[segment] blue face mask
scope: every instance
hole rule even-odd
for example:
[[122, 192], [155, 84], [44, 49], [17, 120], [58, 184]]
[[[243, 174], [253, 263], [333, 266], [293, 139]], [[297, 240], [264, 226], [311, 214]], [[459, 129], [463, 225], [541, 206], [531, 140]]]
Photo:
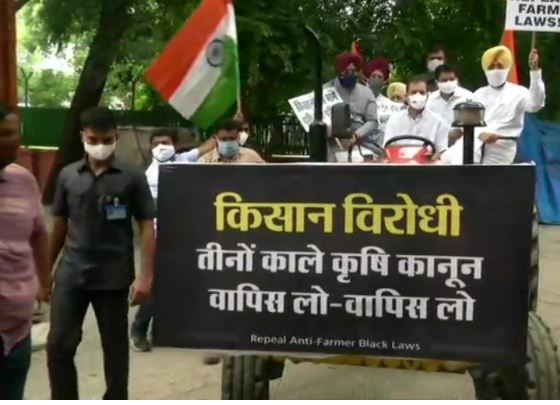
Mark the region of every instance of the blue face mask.
[[358, 78], [357, 74], [347, 74], [345, 75], [339, 76], [339, 80], [341, 84], [344, 88], [348, 90], [352, 90], [356, 85], [358, 80]]
[[235, 141], [218, 141], [218, 151], [220, 155], [226, 158], [232, 158], [239, 154], [240, 150], [239, 142]]

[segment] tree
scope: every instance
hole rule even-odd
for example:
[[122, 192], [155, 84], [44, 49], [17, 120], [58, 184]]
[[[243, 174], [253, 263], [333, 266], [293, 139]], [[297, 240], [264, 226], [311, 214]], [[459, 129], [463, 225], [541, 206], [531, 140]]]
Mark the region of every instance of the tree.
[[76, 24], [83, 23], [86, 27], [91, 24], [90, 18], [97, 15], [93, 38], [70, 107], [70, 117], [69, 128], [59, 152], [55, 167], [47, 185], [45, 193], [45, 200], [50, 201], [53, 196], [57, 175], [63, 167], [80, 157], [83, 153], [80, 135], [80, 113], [90, 107], [97, 105], [102, 95], [112, 65], [120, 49], [120, 42], [131, 23], [133, 10], [133, 0], [101, 0], [97, 2], [90, 0], [81, 0], [85, 7], [77, 10], [66, 2], [55, 0], [44, 0], [42, 10], [46, 23], [50, 25], [54, 40], [61, 41], [71, 35], [69, 29], [76, 28]]
[[[285, 0], [281, 2], [266, 0], [236, 0], [242, 91], [244, 110], [253, 121], [269, 121], [289, 112], [287, 99], [312, 89], [312, 75], [308, 45], [303, 34], [303, 25], [310, 25], [320, 34], [324, 47], [325, 81], [333, 77], [332, 61], [338, 52], [348, 49], [354, 40], [360, 39], [368, 56], [387, 56], [395, 62], [400, 79], [425, 71], [425, 53], [434, 43], [441, 43], [448, 48], [451, 59], [461, 70], [463, 84], [472, 89], [486, 83], [480, 65], [480, 56], [485, 49], [498, 43], [502, 32], [505, 9], [503, 0], [430, 0], [420, 1], [398, 0]], [[75, 2], [60, 0], [35, 0], [37, 15], [35, 27], [47, 34], [40, 37], [59, 45], [73, 43], [89, 49], [72, 104], [72, 120], [58, 167], [81, 156], [82, 152], [78, 134], [78, 115], [81, 110], [101, 101], [121, 100], [128, 108], [153, 109], [165, 104], [141, 78], [143, 72], [162, 50], [166, 43], [181, 27], [198, 4], [200, 0], [82, 0]], [[560, 36], [543, 34], [539, 40], [548, 88], [560, 88], [560, 66], [554, 63], [560, 40]], [[518, 33], [522, 76], [528, 78], [525, 56], [529, 50], [529, 35]], [[560, 99], [550, 98], [541, 116], [551, 118], [560, 116]]]

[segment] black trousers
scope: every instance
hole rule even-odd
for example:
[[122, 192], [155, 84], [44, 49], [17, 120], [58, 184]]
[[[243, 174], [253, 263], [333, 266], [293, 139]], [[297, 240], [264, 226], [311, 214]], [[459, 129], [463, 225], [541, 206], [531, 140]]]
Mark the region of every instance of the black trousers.
[[92, 305], [97, 321], [102, 345], [104, 360], [104, 372], [107, 389], [102, 399], [119, 400], [124, 400], [128, 398], [129, 352], [128, 335], [128, 290], [108, 291], [94, 291], [77, 288], [57, 286], [54, 291], [51, 306], [51, 322], [47, 345], [47, 360], [52, 400], [79, 399], [77, 373], [74, 360], [77, 349], [82, 337], [82, 326], [88, 307]]
[[7, 356], [4, 356], [4, 349], [2, 340], [0, 337], [0, 400], [21, 400], [23, 399], [26, 380], [31, 360], [31, 337], [28, 336], [16, 344]]

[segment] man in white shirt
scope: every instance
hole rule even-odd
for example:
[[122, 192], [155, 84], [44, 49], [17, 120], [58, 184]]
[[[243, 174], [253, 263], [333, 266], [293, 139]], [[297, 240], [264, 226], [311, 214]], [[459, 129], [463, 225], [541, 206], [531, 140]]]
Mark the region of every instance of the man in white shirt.
[[[178, 141], [178, 131], [174, 128], [163, 128], [155, 131], [151, 134], [150, 141], [151, 146], [152, 162], [146, 171], [146, 175], [153, 199], [157, 202], [158, 194], [158, 188], [159, 168], [161, 164], [174, 163], [196, 163], [200, 157], [209, 152], [215, 147], [215, 142], [214, 137], [202, 144], [200, 147], [184, 153], [176, 153]], [[149, 299], [139, 307], [131, 328], [131, 341], [133, 350], [140, 352], [147, 352], [151, 350], [151, 344], [147, 336], [148, 330], [153, 316], [152, 309], [152, 301]]]
[[[417, 77], [410, 80], [407, 85], [407, 92], [408, 108], [392, 115], [387, 124], [384, 142], [385, 144], [393, 138], [400, 136], [409, 135], [420, 136], [432, 142], [436, 148], [434, 160], [438, 159], [441, 153], [447, 149], [450, 128], [443, 119], [433, 112], [425, 108], [426, 106], [428, 92], [426, 79], [422, 77]], [[415, 141], [404, 141], [407, 143], [412, 143]]]
[[[539, 55], [536, 49], [532, 50], [529, 56], [530, 76], [530, 89], [507, 81], [513, 62], [513, 57], [509, 49], [504, 46], [498, 46], [485, 52], [482, 58], [482, 66], [487, 78], [488, 86], [481, 88], [474, 93], [475, 100], [483, 104], [486, 108], [485, 119], [487, 126], [476, 130], [475, 137], [476, 148], [475, 158], [480, 161], [480, 150], [483, 143], [486, 144], [482, 164], [512, 164], [518, 148], [515, 141], [507, 140], [499, 140], [500, 137], [519, 138], [523, 129], [525, 112], [535, 113], [544, 107], [546, 96], [545, 87], [542, 77], [542, 72], [539, 66]], [[443, 161], [449, 163], [460, 164], [462, 160], [462, 139], [449, 150]]]
[[446, 121], [450, 127], [454, 120], [454, 109], [457, 104], [473, 99], [473, 93], [459, 85], [457, 70], [449, 65], [445, 64], [438, 67], [435, 72], [438, 90], [430, 94], [427, 103], [426, 108], [437, 114]]
[[483, 55], [482, 66], [486, 74], [489, 85], [480, 89], [475, 92], [475, 99], [483, 104], [486, 109], [485, 119], [488, 126], [479, 131], [479, 139], [487, 143], [483, 163], [488, 164], [511, 164], [515, 157], [517, 149], [516, 142], [501, 140], [495, 141], [499, 137], [519, 137], [523, 129], [525, 112], [536, 113], [544, 107], [546, 98], [545, 85], [542, 79], [542, 71], [539, 66], [539, 55], [537, 50], [532, 50], [529, 57], [530, 73], [530, 89], [507, 81], [513, 62], [513, 58], [509, 49], [503, 45], [489, 50]]
[[151, 151], [152, 157], [152, 162], [146, 171], [146, 175], [152, 196], [156, 201], [158, 196], [158, 187], [159, 165], [167, 163], [196, 163], [200, 157], [214, 149], [216, 144], [213, 136], [199, 147], [183, 153], [176, 153], [178, 141], [178, 131], [174, 128], [162, 128], [153, 132], [150, 138]]

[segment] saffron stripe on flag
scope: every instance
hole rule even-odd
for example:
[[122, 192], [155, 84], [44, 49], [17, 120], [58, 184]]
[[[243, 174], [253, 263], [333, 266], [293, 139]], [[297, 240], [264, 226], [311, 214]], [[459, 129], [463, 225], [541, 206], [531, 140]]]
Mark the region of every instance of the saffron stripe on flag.
[[228, 7], [231, 3], [230, 0], [205, 0], [193, 14], [179, 33], [173, 38], [157, 61], [151, 66], [146, 75], [148, 80], [160, 93], [166, 100], [170, 99], [190, 71], [201, 52], [205, 52], [207, 44], [220, 23], [228, 13]]

